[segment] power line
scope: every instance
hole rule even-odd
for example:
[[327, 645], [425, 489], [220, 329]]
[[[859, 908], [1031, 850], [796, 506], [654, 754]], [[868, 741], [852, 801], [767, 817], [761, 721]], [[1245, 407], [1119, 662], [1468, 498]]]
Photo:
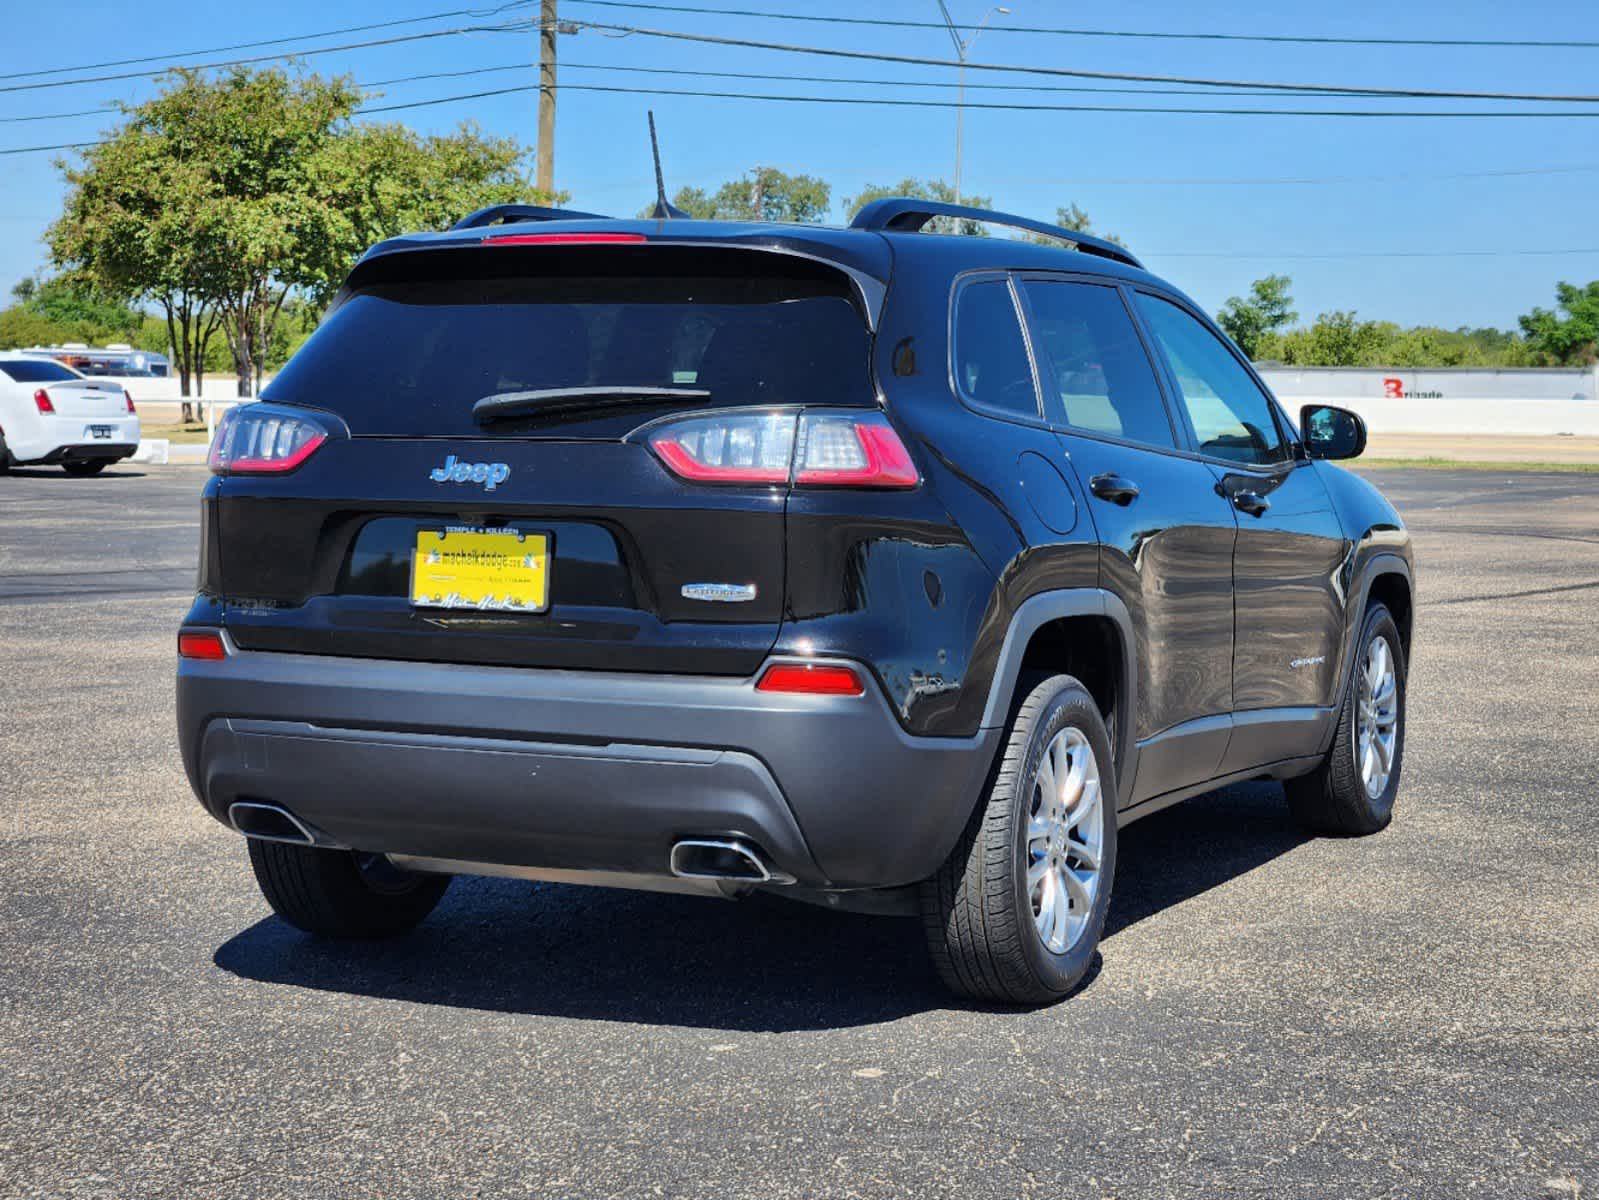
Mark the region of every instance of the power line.
[[[1599, 118], [1599, 109], [1571, 110], [1379, 110], [1283, 109], [1117, 105], [1037, 104], [967, 101], [967, 108], [1001, 111], [1102, 113], [1156, 115], [1435, 119], [1569, 119]], [[833, 105], [865, 105], [910, 108], [952, 109], [959, 101], [875, 97], [841, 97], [751, 93], [695, 89], [652, 88], [570, 83], [559, 85], [561, 90], [603, 93]], [[532, 84], [363, 108], [360, 115], [403, 111], [528, 92]], [[0, 156], [85, 148], [106, 144], [103, 140], [0, 149]]]
[[365, 49], [475, 33], [516, 33], [525, 32], [535, 27], [536, 21], [522, 20], [496, 25], [464, 26], [373, 40], [203, 63], [191, 64], [174, 63], [158, 69], [127, 72], [34, 83], [0, 85], [0, 92], [14, 92], [131, 79], [155, 77], [176, 69], [205, 70], [311, 56], [342, 51]]
[[[1599, 95], [1579, 95], [1383, 88], [1110, 72], [1054, 67], [968, 62], [964, 65], [972, 70], [1087, 79], [1111, 82], [1184, 85], [1203, 88], [1235, 88], [1261, 92], [1423, 99], [1459, 99], [1528, 102], [1599, 103]], [[921, 66], [960, 68], [956, 60], [801, 45], [575, 20], [570, 25], [623, 36], [634, 35], [706, 44]], [[336, 45], [186, 65], [187, 69], [204, 70], [393, 45], [475, 33], [520, 33], [535, 28], [536, 20], [520, 20], [493, 25], [471, 25]], [[157, 76], [185, 64], [173, 64], [162, 68], [30, 83], [0, 85], [1, 93]]]
[[230, 52], [267, 46], [395, 27], [463, 16], [478, 18], [491, 17], [514, 8], [525, 7], [533, 0], [513, 0], [513, 2], [487, 9], [457, 9], [413, 17], [345, 27], [326, 31], [238, 43], [171, 54], [153, 55], [63, 67], [17, 72], [0, 76], [0, 81], [64, 74], [151, 62], [169, 62], [173, 59]]
[[[990, 22], [983, 27], [986, 31], [1117, 39], [1186, 40], [1286, 44], [1379, 46], [1574, 49], [1599, 49], [1599, 41], [1504, 39], [1354, 37], [1342, 36], [1249, 34], [1214, 32], [1173, 32], [1051, 27]], [[570, 2], [604, 7], [645, 10], [679, 14], [733, 16], [786, 21], [897, 28], [947, 29], [943, 22], [904, 19], [832, 16], [804, 13], [767, 12], [746, 9], [636, 2], [632, 0], [570, 0]], [[956, 23], [956, 29], [975, 30], [979, 26]]]
[[[586, 63], [567, 63], [562, 69], [604, 71], [704, 78], [856, 85], [895, 88], [947, 89], [957, 86], [952, 82], [926, 80], [890, 80], [857, 76], [846, 77], [764, 72], [749, 72]], [[1027, 83], [1017, 84], [968, 82], [968, 90], [1045, 93], [1160, 95], [1182, 95], [1224, 97], [1249, 97], [1261, 94], [1250, 90], [1220, 91], [1209, 89]], [[518, 63], [407, 75], [388, 79], [358, 82], [356, 87], [373, 89], [415, 82], [533, 70], [531, 62]], [[109, 115], [122, 111], [114, 106], [70, 112], [8, 117], [0, 117], [0, 124]], [[1329, 98], [1339, 98], [1339, 93], [1328, 93]], [[1312, 97], [1318, 93], [1302, 93]]]
[[[1242, 88], [1271, 92], [1322, 92], [1348, 96], [1369, 96], [1395, 98], [1457, 99], [1532, 102], [1599, 103], [1599, 95], [1581, 95], [1382, 88], [1319, 84], [1306, 84], [1121, 72], [1095, 71], [1071, 68], [973, 62], [968, 60], [965, 69], [1128, 82], [1179, 84], [1207, 87]], [[959, 69], [963, 64], [957, 60], [813, 46], [577, 20], [573, 25], [622, 34], [715, 45], [861, 60]]]
[[[1109, 105], [1034, 104], [967, 101], [965, 107], [982, 110], [1231, 116], [1279, 116], [1355, 118], [1439, 118], [1464, 119], [1599, 118], [1599, 108], [1576, 110], [1377, 110], [1283, 109]], [[915, 108], [954, 108], [959, 101], [865, 97], [842, 97], [732, 92], [711, 90], [628, 87], [613, 85], [563, 84], [565, 90], [607, 93], [837, 105], [866, 105]], [[367, 113], [390, 112], [523, 92], [525, 87], [511, 87], [363, 109]]]

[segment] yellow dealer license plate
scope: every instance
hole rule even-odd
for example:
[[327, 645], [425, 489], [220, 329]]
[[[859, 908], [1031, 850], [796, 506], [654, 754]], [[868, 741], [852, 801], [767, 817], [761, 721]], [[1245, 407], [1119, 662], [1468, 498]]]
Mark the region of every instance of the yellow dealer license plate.
[[410, 594], [415, 607], [542, 613], [549, 607], [550, 537], [547, 533], [532, 533], [511, 529], [452, 528], [419, 531], [413, 556]]

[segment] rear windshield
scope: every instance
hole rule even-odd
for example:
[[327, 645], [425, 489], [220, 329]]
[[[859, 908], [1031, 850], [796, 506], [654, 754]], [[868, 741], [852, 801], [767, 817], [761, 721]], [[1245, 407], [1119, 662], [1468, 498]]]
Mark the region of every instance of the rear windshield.
[[[512, 436], [539, 423], [539, 416], [480, 425], [471, 415], [474, 402], [489, 395], [530, 390], [606, 386], [695, 388], [711, 392], [695, 409], [742, 405], [871, 403], [868, 331], [839, 278], [739, 274], [667, 275], [615, 273], [536, 278], [490, 277], [386, 280], [366, 285], [335, 310], [271, 383], [266, 398], [329, 409], [343, 416], [354, 434], [413, 436]], [[653, 414], [641, 404], [640, 421]]]
[[79, 378], [75, 372], [51, 360], [40, 359], [38, 360], [0, 360], [0, 373], [14, 382], [23, 383], [52, 383]]

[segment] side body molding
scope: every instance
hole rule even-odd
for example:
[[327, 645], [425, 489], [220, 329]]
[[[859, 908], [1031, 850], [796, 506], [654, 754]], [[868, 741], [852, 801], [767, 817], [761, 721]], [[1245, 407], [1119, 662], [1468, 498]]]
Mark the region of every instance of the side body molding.
[[1131, 715], [1136, 711], [1138, 682], [1131, 617], [1124, 603], [1112, 593], [1102, 588], [1075, 588], [1038, 593], [1024, 602], [1014, 613], [1002, 645], [981, 723], [983, 729], [1002, 728], [1006, 723], [1026, 649], [1034, 633], [1053, 620], [1085, 616], [1107, 618], [1114, 624], [1123, 659], [1117, 695], [1116, 728], [1111, 730], [1116, 750], [1119, 806], [1128, 803], [1136, 758]]

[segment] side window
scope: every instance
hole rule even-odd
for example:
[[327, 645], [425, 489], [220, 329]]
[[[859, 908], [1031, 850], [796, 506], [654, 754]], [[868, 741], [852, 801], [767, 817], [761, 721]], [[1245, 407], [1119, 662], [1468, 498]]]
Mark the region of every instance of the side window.
[[954, 328], [954, 367], [957, 386], [966, 397], [986, 407], [1033, 418], [1039, 417], [1038, 399], [1016, 308], [1007, 282], [993, 278], [968, 284], [958, 292]]
[[1057, 389], [1067, 424], [1085, 431], [1103, 433], [1167, 449], [1177, 444], [1153, 367], [1118, 291], [1112, 287], [1063, 281], [1029, 280], [1023, 285], [1030, 305], [1035, 348], [1041, 352], [1040, 370], [1046, 387]]
[[1171, 302], [1143, 293], [1136, 293], [1138, 305], [1167, 358], [1176, 377], [1183, 404], [1198, 437], [1199, 449], [1205, 454], [1244, 463], [1266, 464], [1284, 461], [1289, 455], [1272, 413], [1270, 401], [1221, 340], [1187, 312]]

